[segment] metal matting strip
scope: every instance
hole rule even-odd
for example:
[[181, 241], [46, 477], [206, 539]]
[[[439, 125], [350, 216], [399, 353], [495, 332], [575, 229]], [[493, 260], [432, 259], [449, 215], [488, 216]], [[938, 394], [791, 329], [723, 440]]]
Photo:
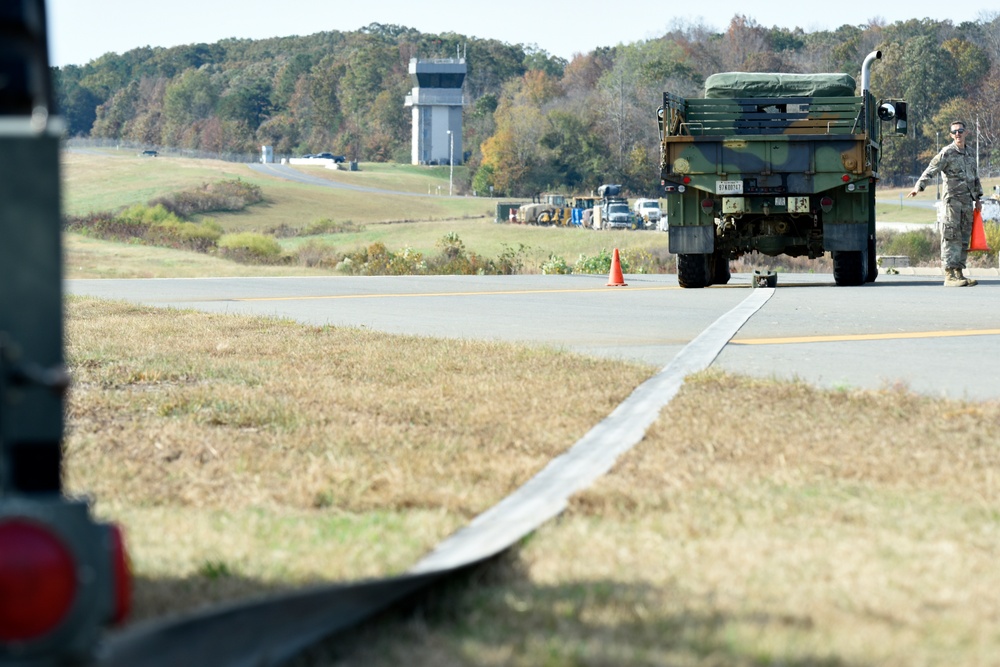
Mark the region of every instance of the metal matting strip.
[[609, 470], [618, 457], [639, 442], [664, 406], [676, 395], [687, 375], [706, 369], [747, 320], [774, 294], [774, 288], [753, 289], [747, 298], [717, 320], [680, 351], [665, 368], [634, 390], [611, 414], [523, 486], [444, 541], [404, 575], [383, 579], [315, 587], [254, 601], [224, 605], [173, 618], [159, 619], [135, 626], [110, 639], [95, 663], [102, 667], [171, 667], [188, 664], [211, 665], [215, 667], [260, 667], [280, 664], [318, 641], [359, 624], [423, 588], [501, 553], [563, 510], [572, 494], [584, 489]]
[[641, 440], [662, 409], [676, 394], [687, 375], [706, 369], [747, 320], [774, 294], [774, 288], [756, 289], [737, 306], [718, 319], [678, 353], [664, 369], [641, 385], [606, 418], [587, 433], [567, 452], [551, 461], [545, 468], [516, 491], [436, 547], [434, 551], [411, 568], [411, 573], [422, 573], [457, 567], [498, 554], [564, 510], [570, 496], [588, 487], [611, 468], [619, 456], [629, 450]]

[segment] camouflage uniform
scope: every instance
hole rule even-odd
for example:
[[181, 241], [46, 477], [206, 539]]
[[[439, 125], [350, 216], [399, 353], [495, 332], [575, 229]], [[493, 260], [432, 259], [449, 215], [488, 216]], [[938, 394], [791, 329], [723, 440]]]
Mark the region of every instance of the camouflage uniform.
[[977, 174], [976, 162], [968, 147], [963, 151], [958, 148], [954, 142], [943, 148], [932, 160], [917, 182], [915, 189], [923, 191], [930, 180], [940, 172], [944, 177], [944, 190], [943, 194], [944, 214], [941, 232], [941, 258], [944, 269], [965, 269], [972, 228], [972, 219], [975, 202], [982, 197], [983, 192], [980, 180]]

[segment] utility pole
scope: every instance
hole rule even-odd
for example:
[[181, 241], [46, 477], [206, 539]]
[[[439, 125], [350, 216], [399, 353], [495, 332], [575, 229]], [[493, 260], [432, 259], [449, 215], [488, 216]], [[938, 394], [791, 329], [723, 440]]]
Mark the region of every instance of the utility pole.
[[452, 131], [448, 129], [447, 133], [449, 137], [450, 148], [449, 151], [449, 164], [450, 168], [449, 173], [449, 196], [452, 196], [453, 188], [454, 155], [454, 135]]
[[978, 175], [979, 169], [979, 117], [977, 114], [976, 119], [976, 169]]

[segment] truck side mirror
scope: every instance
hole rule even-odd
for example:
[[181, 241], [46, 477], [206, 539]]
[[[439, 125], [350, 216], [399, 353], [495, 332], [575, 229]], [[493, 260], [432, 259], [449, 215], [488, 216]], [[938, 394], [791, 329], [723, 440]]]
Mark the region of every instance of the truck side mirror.
[[896, 119], [895, 130], [897, 134], [907, 134], [907, 103], [904, 101], [898, 101], [896, 104]]
[[907, 134], [907, 102], [899, 100], [888, 100], [881, 103], [878, 108], [877, 113], [880, 120], [885, 121], [890, 121], [895, 120], [895, 132], [898, 134]]

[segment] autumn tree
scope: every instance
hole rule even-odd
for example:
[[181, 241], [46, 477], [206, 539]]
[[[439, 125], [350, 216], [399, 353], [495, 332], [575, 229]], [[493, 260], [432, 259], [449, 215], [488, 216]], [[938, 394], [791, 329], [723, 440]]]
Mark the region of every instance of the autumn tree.
[[493, 186], [496, 194], [511, 196], [536, 194], [548, 185], [538, 173], [546, 162], [541, 140], [547, 129], [547, 123], [540, 106], [554, 90], [544, 72], [528, 72], [521, 79], [510, 82], [504, 86], [495, 117], [497, 131], [482, 144], [482, 162], [479, 169], [490, 175], [490, 182], [482, 182], [481, 187]]
[[968, 118], [975, 128], [981, 143], [980, 166], [982, 174], [995, 175], [1000, 171], [1000, 63], [994, 65], [989, 74], [983, 78], [980, 84], [971, 94], [968, 109]]
[[198, 124], [215, 116], [219, 95], [219, 91], [207, 69], [189, 69], [167, 86], [163, 101], [164, 133], [163, 139], [165, 144], [199, 149]]

